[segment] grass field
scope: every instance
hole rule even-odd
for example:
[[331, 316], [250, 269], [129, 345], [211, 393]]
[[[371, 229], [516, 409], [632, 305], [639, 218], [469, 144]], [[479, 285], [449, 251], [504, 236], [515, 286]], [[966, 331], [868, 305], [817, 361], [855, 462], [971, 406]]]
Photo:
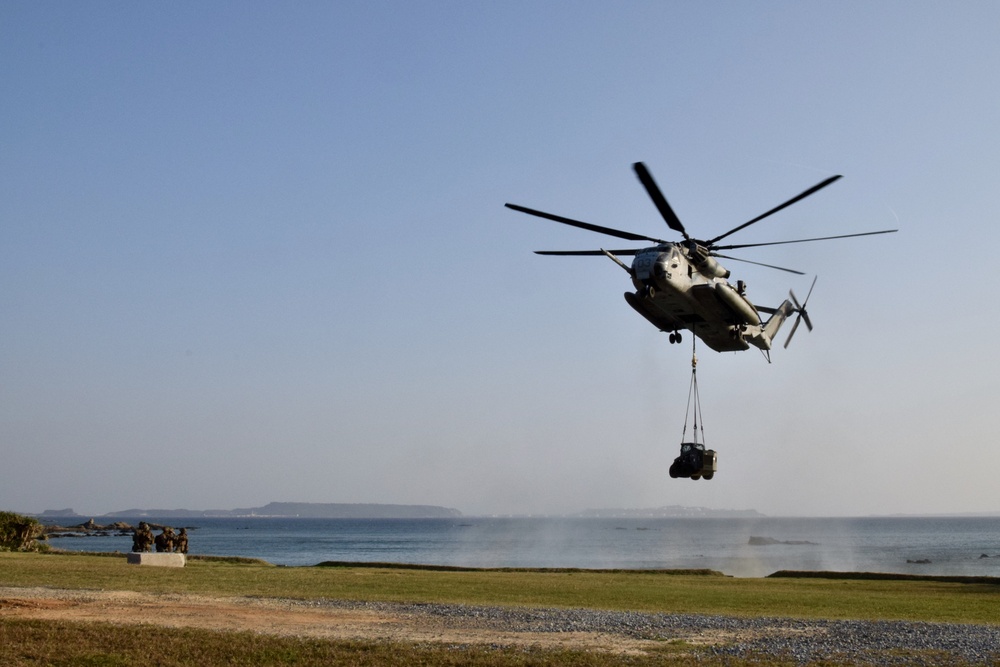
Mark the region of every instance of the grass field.
[[[192, 559], [184, 569], [140, 567], [126, 564], [124, 556], [0, 553], [0, 586], [111, 590], [212, 595], [545, 607], [567, 607], [673, 613], [839, 619], [934, 621], [1000, 625], [1000, 586], [993, 582], [963, 583], [936, 581], [794, 578], [737, 579], [717, 574], [634, 571], [443, 571], [390, 567], [278, 567], [265, 564]], [[530, 650], [464, 646], [461, 650], [443, 645], [306, 639], [198, 630], [174, 630], [145, 626], [129, 627], [19, 620], [0, 620], [0, 664], [22, 665], [259, 664], [288, 665], [596, 665], [600, 664], [665, 665], [694, 664], [689, 649], [668, 643], [650, 656], [610, 656], [577, 651]], [[698, 664], [738, 665], [745, 663], [697, 656]], [[159, 660], [149, 661], [149, 646], [165, 646]]]
[[[682, 648], [666, 645], [649, 656], [617, 656], [586, 651], [521, 649], [509, 650], [488, 647], [357, 641], [330, 641], [196, 630], [176, 630], [146, 626], [114, 627], [91, 624], [0, 621], [0, 663], [7, 667], [34, 665], [77, 667], [141, 667], [171, 665], [198, 667], [226, 666], [363, 667], [399, 666], [538, 667], [595, 667], [625, 665], [632, 667], [674, 666], [723, 664], [702, 660], [695, 662]], [[729, 660], [724, 664], [732, 667], [753, 663]]]
[[193, 560], [183, 569], [137, 567], [126, 564], [124, 556], [0, 553], [0, 585], [221, 595], [445, 603], [549, 607], [574, 607], [655, 612], [841, 619], [875, 619], [1000, 624], [1000, 585], [988, 583], [969, 584], [935, 581], [792, 578], [733, 578], [720, 575], [667, 573], [656, 571], [441, 571], [384, 567], [278, 567], [269, 565]]

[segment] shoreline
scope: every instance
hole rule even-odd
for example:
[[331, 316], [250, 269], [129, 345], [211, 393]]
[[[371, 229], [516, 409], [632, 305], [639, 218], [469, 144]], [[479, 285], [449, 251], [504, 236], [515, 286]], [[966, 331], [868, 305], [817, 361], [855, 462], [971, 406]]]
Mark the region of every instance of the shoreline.
[[[409, 570], [430, 572], [508, 573], [566, 574], [621, 574], [716, 577], [734, 579], [815, 579], [881, 581], [905, 581], [989, 585], [1000, 586], [1000, 577], [972, 575], [943, 575], [864, 571], [804, 570], [780, 570], [758, 577], [741, 577], [710, 569], [540, 567], [478, 567], [409, 563], [365, 561], [325, 561], [309, 565], [284, 565], [271, 563], [263, 559], [238, 556], [225, 556], [198, 554], [186, 554], [187, 560], [220, 563], [252, 565], [292, 569], [331, 568], [387, 570]], [[38, 555], [65, 556], [91, 556], [112, 558], [116, 557], [125, 558], [129, 552], [120, 551], [106, 552], [91, 552], [52, 548]]]

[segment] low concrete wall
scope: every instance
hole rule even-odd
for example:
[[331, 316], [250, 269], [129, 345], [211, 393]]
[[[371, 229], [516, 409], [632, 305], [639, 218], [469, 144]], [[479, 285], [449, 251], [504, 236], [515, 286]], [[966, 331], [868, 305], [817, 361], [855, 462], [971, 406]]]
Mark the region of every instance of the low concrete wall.
[[186, 564], [186, 556], [182, 553], [173, 553], [131, 552], [127, 554], [127, 563], [132, 564], [167, 567], [184, 567]]

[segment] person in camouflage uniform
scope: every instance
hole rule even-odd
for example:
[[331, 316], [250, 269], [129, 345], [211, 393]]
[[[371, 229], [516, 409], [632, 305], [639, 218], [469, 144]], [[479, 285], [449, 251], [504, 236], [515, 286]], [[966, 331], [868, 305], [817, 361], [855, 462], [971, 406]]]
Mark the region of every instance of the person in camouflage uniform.
[[138, 528], [134, 530], [132, 552], [150, 552], [154, 541], [152, 531], [146, 522], [140, 522]]
[[156, 552], [172, 552], [174, 544], [174, 536], [173, 529], [167, 526], [162, 528], [161, 534], [160, 534], [155, 537]]

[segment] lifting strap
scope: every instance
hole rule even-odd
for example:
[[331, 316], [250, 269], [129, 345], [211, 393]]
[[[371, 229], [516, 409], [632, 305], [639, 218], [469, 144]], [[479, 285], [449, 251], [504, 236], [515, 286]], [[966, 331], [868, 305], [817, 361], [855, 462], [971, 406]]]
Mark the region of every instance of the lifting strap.
[[[697, 359], [694, 348], [696, 343], [692, 339], [692, 372], [684, 424], [682, 435], [682, 442], [685, 442], [685, 440], [689, 415], [693, 420], [693, 438], [690, 442], [705, 444], [703, 423], [698, 388], [696, 372], [697, 364]], [[702, 421], [701, 439], [699, 439], [699, 421]]]

